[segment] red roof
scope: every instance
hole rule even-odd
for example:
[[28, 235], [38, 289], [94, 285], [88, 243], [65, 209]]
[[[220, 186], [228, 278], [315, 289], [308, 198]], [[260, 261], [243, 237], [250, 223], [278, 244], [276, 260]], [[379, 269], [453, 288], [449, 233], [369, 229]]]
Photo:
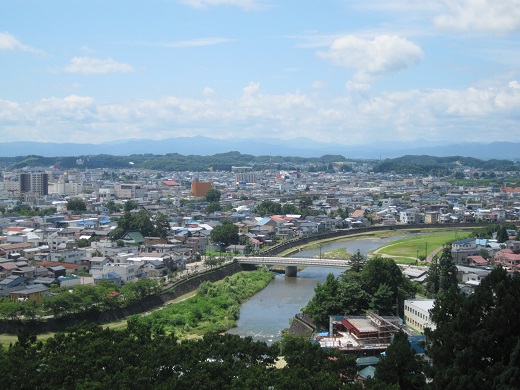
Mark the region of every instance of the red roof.
[[23, 229], [18, 227], [6, 227], [5, 229], [4, 227], [4, 231], [11, 232], [22, 232]]
[[173, 180], [163, 180], [162, 183], [167, 186], [169, 187], [174, 186], [179, 186], [179, 183], [178, 183]]
[[82, 265], [78, 264], [74, 264], [62, 262], [44, 261], [40, 262], [35, 263], [39, 266], [47, 267], [62, 266], [67, 269], [77, 269], [78, 267], [82, 267]]
[[364, 210], [356, 210], [352, 213], [351, 217], [354, 218], [363, 217], [364, 213]]
[[487, 261], [481, 256], [468, 256], [468, 259], [472, 261], [474, 263], [481, 265], [486, 265], [487, 263]]

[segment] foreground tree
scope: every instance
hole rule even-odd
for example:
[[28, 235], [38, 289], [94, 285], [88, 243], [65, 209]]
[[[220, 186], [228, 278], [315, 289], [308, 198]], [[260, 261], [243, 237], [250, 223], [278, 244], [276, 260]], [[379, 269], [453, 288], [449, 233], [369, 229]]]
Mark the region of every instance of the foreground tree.
[[280, 345], [269, 346], [264, 343], [253, 341], [251, 337], [241, 337], [234, 335], [207, 334], [203, 338], [179, 342], [175, 336], [152, 330], [152, 326], [131, 316], [126, 329], [114, 330], [91, 324], [69, 329], [68, 333], [58, 333], [43, 343], [36, 340], [27, 327], [19, 331], [19, 341], [6, 350], [0, 346], [0, 386], [4, 389], [199, 389], [263, 389], [267, 388], [286, 389], [323, 389], [354, 388], [342, 385], [342, 378], [355, 376], [355, 358], [342, 355], [338, 351], [321, 349], [305, 340], [291, 340], [282, 346], [287, 359], [287, 366], [276, 369], [275, 364]]
[[436, 324], [436, 330], [426, 332], [428, 347], [428, 353], [433, 362], [429, 376], [433, 378], [433, 389], [513, 389], [506, 383], [520, 383], [520, 370], [513, 368], [518, 360], [518, 344], [520, 340], [520, 274], [509, 275], [503, 268], [496, 268], [484, 279], [472, 295], [466, 296], [453, 287], [447, 291], [440, 293], [436, 300], [436, 304], [432, 312], [432, 319]]
[[351, 271], [356, 272], [360, 272], [362, 269], [367, 260], [367, 258], [365, 255], [361, 254], [360, 250], [358, 249], [355, 254], [352, 255], [350, 259]]
[[329, 315], [358, 315], [370, 309], [376, 310], [382, 314], [391, 315], [396, 314], [397, 304], [400, 313], [402, 314], [405, 299], [409, 299], [415, 295], [416, 289], [412, 282], [404, 276], [401, 270], [393, 260], [376, 256], [367, 261], [359, 272], [354, 271], [357, 267], [352, 268], [343, 274], [340, 278], [336, 278], [333, 274], [329, 274], [324, 284], [318, 284], [315, 289], [315, 294], [304, 310], [315, 320], [323, 325], [327, 324]]
[[385, 354], [381, 359], [380, 363], [376, 367], [375, 378], [375, 382], [382, 382], [388, 385], [398, 385], [398, 389], [405, 390], [422, 389], [426, 386], [425, 376], [423, 372], [424, 366], [423, 361], [416, 357], [415, 351], [411, 347], [408, 338], [404, 332], [401, 331], [395, 334], [391, 345], [387, 349]]
[[457, 269], [455, 265], [451, 254], [452, 248], [451, 244], [446, 244], [438, 256], [435, 256], [428, 271], [428, 275], [426, 281], [426, 291], [432, 296], [434, 296], [440, 292], [449, 290], [452, 287], [456, 287], [458, 283], [457, 278]]

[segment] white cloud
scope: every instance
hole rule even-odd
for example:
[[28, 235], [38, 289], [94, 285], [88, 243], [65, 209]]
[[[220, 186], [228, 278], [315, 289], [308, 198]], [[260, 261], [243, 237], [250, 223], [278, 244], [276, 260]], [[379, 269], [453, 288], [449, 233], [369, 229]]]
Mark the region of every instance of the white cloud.
[[333, 42], [328, 51], [317, 53], [321, 58], [328, 59], [340, 66], [357, 69], [358, 71], [366, 74], [373, 75], [404, 69], [422, 60], [423, 54], [421, 48], [409, 40], [401, 38], [397, 36], [383, 35], [377, 36], [372, 40], [363, 39], [350, 35], [338, 39]]
[[351, 92], [362, 92], [370, 90], [371, 86], [369, 83], [363, 82], [357, 82], [353, 80], [349, 80], [346, 85], [346, 89]]
[[434, 22], [438, 27], [452, 30], [465, 31], [474, 31], [488, 33], [495, 33], [502, 34], [520, 30], [520, 0], [445, 0], [445, 12], [434, 18]]
[[204, 97], [211, 97], [216, 95], [216, 91], [212, 88], [210, 87], [205, 87], [202, 92]]
[[9, 33], [4, 31], [5, 32], [0, 32], [0, 50], [18, 50], [30, 52], [41, 53], [41, 51], [37, 49], [25, 44], [16, 38], [16, 37]]
[[118, 62], [110, 58], [106, 59], [101, 59], [89, 57], [75, 57], [70, 60], [70, 64], [65, 67], [64, 70], [69, 73], [80, 73], [89, 75], [94, 74], [121, 73], [132, 72], [133, 68], [128, 64]]
[[258, 83], [250, 82], [243, 90], [245, 96], [253, 96], [258, 94], [260, 88], [260, 84]]
[[243, 9], [250, 10], [263, 8], [267, 5], [262, 2], [255, 0], [181, 0], [180, 2], [194, 8], [204, 9], [209, 7], [216, 6], [235, 6]]
[[510, 82], [509, 82], [508, 86], [513, 89], [520, 89], [520, 83], [517, 82], [519, 81], [514, 80]]
[[235, 100], [205, 96], [198, 99], [190, 99], [173, 96], [152, 100], [136, 100], [124, 102], [102, 103], [88, 96], [71, 95], [63, 98], [54, 97], [28, 103], [0, 100], [0, 126], [3, 130], [3, 142], [14, 140], [27, 140], [53, 142], [103, 142], [133, 138], [148, 138], [161, 139], [179, 136], [198, 135], [222, 138], [275, 137], [285, 139], [305, 137], [321, 141], [342, 144], [414, 140], [424, 138], [434, 141], [464, 141], [487, 142], [506, 139], [520, 143], [519, 125], [520, 89], [517, 81], [504, 81], [499, 86], [459, 89], [410, 90], [392, 93], [375, 93], [361, 89], [361, 94], [326, 100], [318, 94], [306, 95], [298, 92], [275, 95], [262, 93], [259, 83], [252, 82], [243, 89], [243, 94]]

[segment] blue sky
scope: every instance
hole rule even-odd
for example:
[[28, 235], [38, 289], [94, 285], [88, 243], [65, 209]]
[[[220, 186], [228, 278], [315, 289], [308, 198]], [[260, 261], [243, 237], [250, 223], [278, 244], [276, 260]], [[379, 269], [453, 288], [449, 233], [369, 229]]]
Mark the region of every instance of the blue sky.
[[221, 139], [270, 137], [285, 140], [303, 137], [322, 142], [350, 145], [426, 140], [431, 143], [520, 141], [520, 0], [101, 0], [78, 1], [5, 0], [0, 6], [0, 142], [21, 141], [98, 143], [127, 139], [161, 139], [202, 135]]

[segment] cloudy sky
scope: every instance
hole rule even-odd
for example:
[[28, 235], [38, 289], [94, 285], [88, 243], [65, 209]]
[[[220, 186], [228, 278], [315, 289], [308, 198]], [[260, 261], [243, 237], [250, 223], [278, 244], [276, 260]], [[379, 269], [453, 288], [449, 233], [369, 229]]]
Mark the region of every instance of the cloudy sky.
[[271, 137], [287, 140], [301, 137], [347, 145], [423, 140], [433, 143], [520, 141], [520, 0], [86, 0], [4, 0], [0, 6], [0, 142], [19, 141], [98, 143], [131, 138], [160, 139], [201, 135], [222, 139]]

